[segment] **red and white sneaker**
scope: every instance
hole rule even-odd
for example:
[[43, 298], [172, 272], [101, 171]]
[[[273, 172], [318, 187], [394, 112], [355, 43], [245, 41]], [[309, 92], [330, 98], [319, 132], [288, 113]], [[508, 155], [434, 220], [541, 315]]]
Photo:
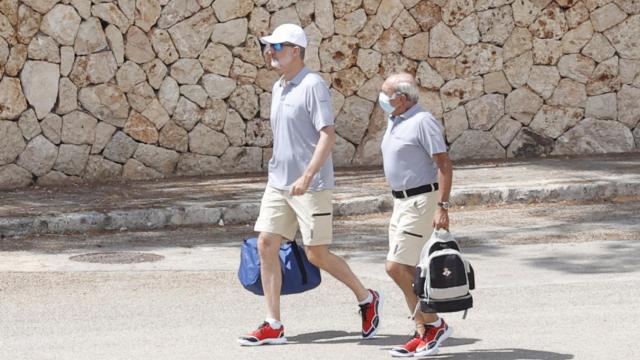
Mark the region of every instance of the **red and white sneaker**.
[[413, 357], [418, 347], [422, 342], [422, 338], [418, 332], [415, 332], [412, 338], [406, 343], [403, 345], [394, 347], [388, 352], [394, 357]]
[[379, 325], [380, 319], [379, 315], [382, 307], [382, 296], [379, 292], [369, 289], [369, 291], [372, 295], [373, 299], [370, 303], [360, 305], [360, 312], [362, 316], [362, 339], [368, 339], [373, 338], [377, 333]]
[[255, 346], [269, 344], [283, 344], [287, 342], [287, 340], [284, 334], [284, 326], [282, 326], [278, 329], [274, 329], [270, 326], [268, 322], [264, 322], [254, 331], [249, 334], [239, 337], [238, 340], [239, 343], [244, 346]]
[[441, 325], [437, 327], [425, 324], [425, 333], [422, 339], [421, 343], [416, 350], [414, 356], [419, 357], [433, 355], [437, 354], [439, 351], [439, 347], [443, 341], [452, 335], [453, 331], [445, 322], [443, 318], [441, 324]]

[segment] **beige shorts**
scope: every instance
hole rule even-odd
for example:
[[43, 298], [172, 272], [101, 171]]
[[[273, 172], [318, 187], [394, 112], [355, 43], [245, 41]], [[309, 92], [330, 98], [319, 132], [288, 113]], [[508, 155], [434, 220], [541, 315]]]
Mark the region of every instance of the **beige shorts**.
[[303, 244], [308, 246], [327, 245], [332, 243], [332, 190], [325, 190], [314, 192], [307, 192], [303, 195], [297, 196], [290, 195], [288, 191], [276, 189], [267, 185], [261, 203], [260, 213], [253, 230], [260, 232], [266, 232], [278, 234], [289, 240], [293, 240], [299, 227], [303, 240]]
[[418, 264], [421, 251], [423, 247], [430, 237], [433, 230], [432, 224], [436, 209], [439, 192], [435, 191], [400, 199], [394, 199], [394, 206], [389, 228], [389, 251], [387, 256], [387, 260], [406, 265], [415, 266]]

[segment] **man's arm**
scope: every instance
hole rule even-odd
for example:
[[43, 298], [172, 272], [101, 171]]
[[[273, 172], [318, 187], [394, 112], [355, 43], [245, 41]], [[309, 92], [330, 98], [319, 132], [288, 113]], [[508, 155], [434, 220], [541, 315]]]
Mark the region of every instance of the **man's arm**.
[[330, 155], [336, 140], [335, 125], [323, 127], [320, 131], [320, 137], [311, 160], [305, 170], [304, 174], [293, 183], [290, 190], [290, 195], [303, 195], [307, 190], [315, 174], [319, 171]]
[[[432, 158], [438, 168], [439, 198], [438, 202], [448, 202], [452, 185], [453, 173], [453, 169], [452, 164], [447, 153], [439, 153], [433, 155]], [[449, 229], [449, 223], [448, 210], [438, 207], [434, 216], [433, 225], [434, 229]]]

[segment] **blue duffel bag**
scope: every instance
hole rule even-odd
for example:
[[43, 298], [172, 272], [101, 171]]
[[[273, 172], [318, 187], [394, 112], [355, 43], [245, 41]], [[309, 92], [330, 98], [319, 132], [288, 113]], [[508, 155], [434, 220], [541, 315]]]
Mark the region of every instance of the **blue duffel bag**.
[[[309, 261], [304, 251], [299, 247], [295, 241], [291, 241], [281, 245], [279, 252], [279, 256], [283, 275], [282, 280], [281, 295], [295, 294], [310, 290], [318, 286], [321, 281], [320, 269], [311, 263]], [[244, 240], [241, 248], [241, 259], [238, 274], [238, 278], [245, 289], [257, 295], [264, 295], [261, 279], [260, 268], [260, 259], [257, 247], [257, 238], [252, 238]]]

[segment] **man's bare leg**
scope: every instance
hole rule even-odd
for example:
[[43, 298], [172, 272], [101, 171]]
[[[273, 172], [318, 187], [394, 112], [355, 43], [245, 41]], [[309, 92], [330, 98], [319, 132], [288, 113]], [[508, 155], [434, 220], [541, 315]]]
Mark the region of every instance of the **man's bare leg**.
[[305, 246], [305, 250], [309, 261], [321, 269], [327, 272], [351, 289], [359, 302], [364, 301], [369, 296], [369, 292], [352, 271], [344, 259], [330, 252], [327, 245], [319, 245], [317, 246]]
[[258, 239], [258, 247], [261, 264], [261, 278], [267, 310], [267, 317], [280, 321], [280, 295], [282, 283], [282, 276], [281, 267], [279, 259], [279, 250], [283, 237], [277, 234], [261, 232]]
[[[407, 305], [412, 314], [415, 310], [418, 303], [418, 299], [413, 290], [413, 283], [415, 275], [415, 267], [414, 267], [386, 260], [386, 270], [388, 274], [400, 288], [404, 294]], [[436, 322], [439, 318], [437, 314], [433, 313], [423, 313], [418, 310], [415, 315], [416, 330], [422, 335], [424, 332], [424, 324]]]

